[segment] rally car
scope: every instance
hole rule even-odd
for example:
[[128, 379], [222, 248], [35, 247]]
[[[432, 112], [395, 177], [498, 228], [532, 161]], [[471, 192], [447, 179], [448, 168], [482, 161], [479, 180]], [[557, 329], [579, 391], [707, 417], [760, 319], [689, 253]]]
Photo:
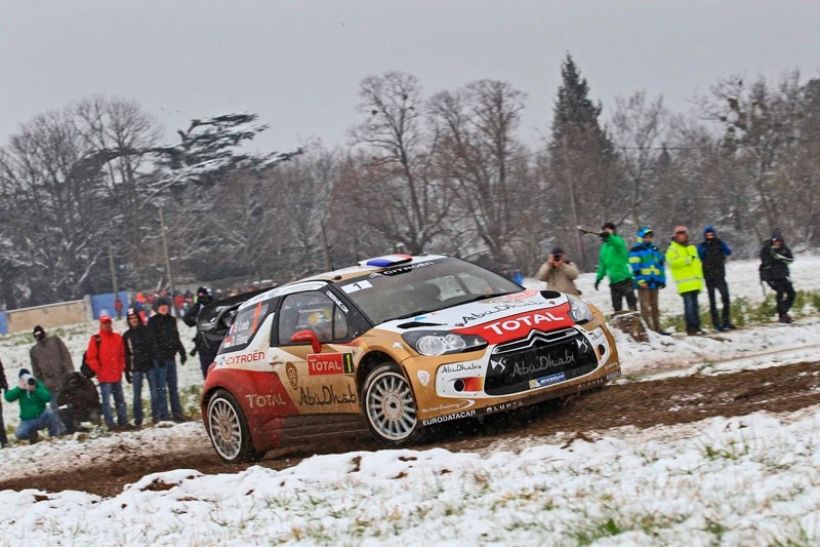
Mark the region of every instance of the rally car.
[[617, 349], [600, 311], [575, 297], [551, 291], [527, 289], [499, 275], [469, 263], [444, 256], [389, 255], [360, 262], [357, 266], [316, 276], [264, 291], [241, 304], [208, 372], [201, 402], [204, 423], [216, 451], [226, 462], [253, 460], [291, 437], [291, 432], [320, 425], [336, 430], [351, 420], [364, 422], [376, 438], [393, 446], [413, 443], [424, 428], [446, 422], [491, 414], [600, 386], [620, 375]]

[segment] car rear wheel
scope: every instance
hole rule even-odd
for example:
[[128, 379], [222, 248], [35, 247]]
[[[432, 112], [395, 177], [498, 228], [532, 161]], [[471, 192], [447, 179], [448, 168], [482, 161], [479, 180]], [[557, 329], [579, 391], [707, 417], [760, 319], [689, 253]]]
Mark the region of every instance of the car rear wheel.
[[376, 368], [368, 374], [364, 384], [363, 397], [364, 412], [369, 428], [377, 438], [389, 444], [396, 445], [403, 445], [411, 443], [418, 439], [421, 426], [417, 416], [417, 409], [412, 387], [400, 369], [395, 364], [386, 364]]
[[227, 462], [236, 463], [247, 461], [253, 461], [257, 456], [253, 447], [248, 426], [240, 405], [228, 391], [221, 389], [216, 391], [210, 400], [207, 409], [208, 432], [213, 446], [219, 456]]

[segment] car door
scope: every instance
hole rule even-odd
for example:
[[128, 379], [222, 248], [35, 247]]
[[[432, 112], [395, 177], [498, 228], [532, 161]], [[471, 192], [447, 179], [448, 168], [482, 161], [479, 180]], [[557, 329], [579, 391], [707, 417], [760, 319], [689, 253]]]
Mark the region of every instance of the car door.
[[[328, 289], [323, 291], [310, 291], [291, 294], [284, 297], [276, 325], [278, 343], [276, 352], [285, 361], [276, 367], [283, 369], [281, 376], [290, 397], [300, 411], [306, 413], [359, 413], [353, 362], [355, 347], [348, 344], [355, 334], [350, 327], [350, 308]], [[321, 347], [315, 348], [310, 341], [294, 341], [294, 335], [304, 335], [305, 331], [314, 333]]]

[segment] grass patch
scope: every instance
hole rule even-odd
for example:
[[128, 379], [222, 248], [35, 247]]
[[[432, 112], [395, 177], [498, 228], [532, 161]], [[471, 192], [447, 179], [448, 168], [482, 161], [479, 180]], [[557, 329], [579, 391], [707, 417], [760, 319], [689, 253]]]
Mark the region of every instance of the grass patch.
[[[731, 322], [738, 327], [770, 322], [774, 320], [777, 311], [774, 292], [767, 291], [765, 298], [758, 302], [752, 302], [746, 297], [733, 298], [731, 302], [730, 314]], [[820, 291], [809, 291], [797, 290], [794, 304], [789, 313], [794, 317], [803, 317], [817, 314], [820, 310]], [[662, 318], [662, 329], [673, 329], [677, 332], [685, 332], [686, 328], [683, 314], [667, 315]], [[706, 291], [702, 291], [699, 296], [700, 310], [701, 325], [711, 325], [711, 319]], [[722, 304], [719, 299], [719, 295], [715, 295], [718, 299], [718, 314], [722, 309]]]

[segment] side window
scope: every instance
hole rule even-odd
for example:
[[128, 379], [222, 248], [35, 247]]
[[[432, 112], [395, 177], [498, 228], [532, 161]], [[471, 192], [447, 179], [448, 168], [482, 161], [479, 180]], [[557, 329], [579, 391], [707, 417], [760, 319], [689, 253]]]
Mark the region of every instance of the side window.
[[255, 334], [259, 327], [270, 313], [274, 311], [273, 300], [266, 300], [244, 309], [237, 314], [231, 325], [224, 339], [220, 348], [220, 353], [234, 351], [248, 344]]
[[284, 300], [280, 312], [278, 336], [280, 345], [288, 345], [294, 333], [307, 329], [315, 331], [322, 342], [327, 342], [346, 339], [348, 334], [347, 321], [344, 313], [324, 294], [317, 292], [307, 292], [289, 295]]

